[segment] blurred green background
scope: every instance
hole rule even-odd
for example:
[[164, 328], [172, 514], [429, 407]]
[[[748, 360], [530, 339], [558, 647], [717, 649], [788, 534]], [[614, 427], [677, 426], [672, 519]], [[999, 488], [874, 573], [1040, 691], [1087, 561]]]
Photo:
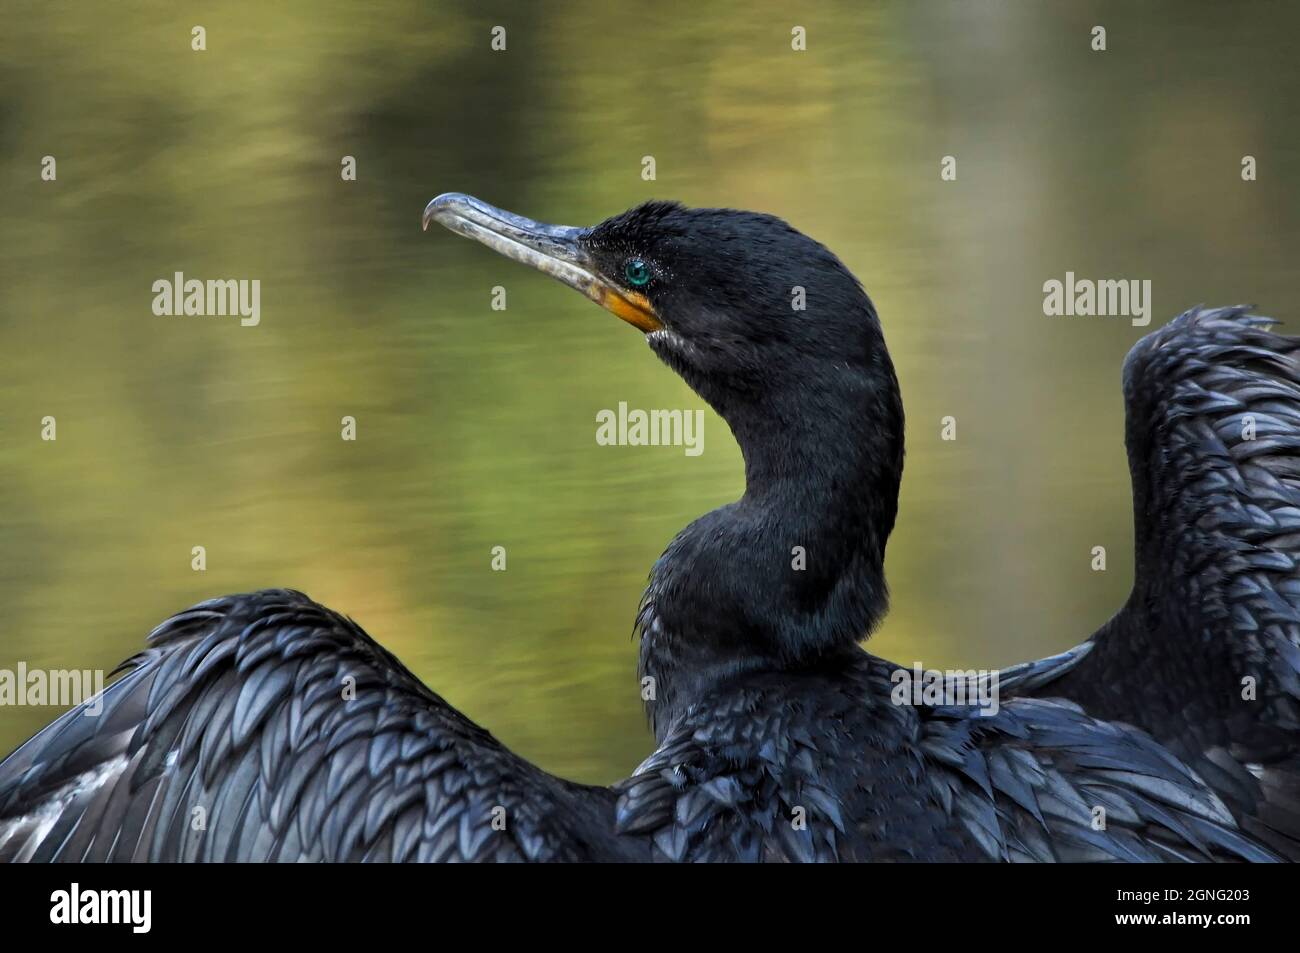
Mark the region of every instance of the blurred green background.
[[[165, 616], [212, 594], [274, 586], [296, 587], [355, 618], [446, 698], [546, 769], [594, 783], [623, 777], [651, 748], [637, 695], [631, 624], [648, 568], [678, 528], [742, 492], [741, 458], [720, 420], [708, 411], [702, 457], [673, 448], [597, 446], [594, 414], [604, 407], [703, 407], [626, 326], [557, 284], [442, 231], [420, 234], [420, 210], [435, 193], [458, 189], [539, 219], [586, 225], [650, 197], [773, 211], [832, 247], [863, 280], [878, 305], [901, 380], [910, 426], [900, 519], [888, 553], [894, 607], [871, 649], [902, 663], [997, 667], [1082, 641], [1123, 602], [1131, 577], [1129, 487], [1122, 445], [1121, 358], [1143, 331], [1123, 319], [1043, 317], [1042, 282], [1065, 276], [1152, 279], [1155, 327], [1191, 304], [1248, 301], [1294, 322], [1300, 162], [1295, 43], [1300, 11], [1286, 4], [845, 2], [766, 10], [747, 2], [630, 4], [429, 2], [9, 3], [0, 35], [0, 295], [0, 667], [112, 668]], [[243, 329], [235, 318], [154, 317], [152, 282], [178, 271], [197, 278], [260, 278], [262, 324]], [[54, 717], [52, 708], [0, 709], [0, 752]], [[357, 417], [359, 440], [339, 440], [341, 416]], [[1108, 28], [1108, 51], [1090, 51], [1092, 25]], [[958, 181], [940, 182], [942, 156], [958, 158]], [[958, 441], [939, 440], [942, 416], [957, 416]], [[1240, 180], [1244, 154], [1258, 157], [1258, 182]], [[58, 442], [39, 440], [43, 416], [58, 418]], [[491, 27], [507, 27], [507, 52], [489, 50]], [[1107, 572], [1089, 570], [1094, 545], [1109, 549]], [[794, 24], [807, 27], [808, 52], [789, 49]], [[508, 288], [508, 311], [490, 310], [492, 286]], [[509, 570], [491, 572], [490, 550], [505, 545]], [[190, 570], [192, 546], [207, 547], [207, 572]], [[358, 181], [340, 180], [342, 156], [356, 156]], [[190, 51], [193, 25], [207, 28], [207, 52]], [[40, 181], [43, 155], [57, 158], [57, 182]], [[658, 181], [641, 180], [643, 155], [656, 157]]]

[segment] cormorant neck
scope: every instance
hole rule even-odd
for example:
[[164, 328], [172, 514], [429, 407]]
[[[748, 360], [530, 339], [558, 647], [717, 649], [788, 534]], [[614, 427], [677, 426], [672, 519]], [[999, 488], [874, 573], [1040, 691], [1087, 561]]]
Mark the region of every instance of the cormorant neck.
[[830, 656], [855, 648], [885, 613], [887, 597], [883, 566], [886, 542], [894, 524], [903, 453], [903, 415], [896, 379], [882, 341], [865, 364], [811, 367], [770, 382], [761, 401], [749, 401], [695, 386], [729, 423], [745, 458], [746, 490], [740, 500], [704, 515], [679, 534], [656, 564], [639, 613], [642, 691], [656, 734], [661, 736], [682, 709], [723, 681], [751, 671], [790, 670], [822, 663]]

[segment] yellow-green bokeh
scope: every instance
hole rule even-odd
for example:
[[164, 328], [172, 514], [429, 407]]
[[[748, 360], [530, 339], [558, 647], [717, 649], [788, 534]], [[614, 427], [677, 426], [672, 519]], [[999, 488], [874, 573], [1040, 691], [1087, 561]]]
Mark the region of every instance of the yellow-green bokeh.
[[[165, 616], [209, 595], [270, 586], [293, 586], [353, 616], [434, 688], [523, 754], [578, 780], [610, 781], [628, 772], [650, 748], [637, 697], [631, 624], [648, 567], [678, 528], [742, 491], [739, 451], [710, 411], [702, 457], [671, 448], [597, 447], [594, 414], [604, 407], [703, 407], [629, 329], [565, 289], [445, 233], [420, 233], [422, 205], [439, 191], [462, 190], [540, 219], [587, 224], [649, 197], [774, 211], [836, 250], [873, 293], [898, 367], [909, 419], [904, 499], [888, 562], [894, 606], [872, 649], [904, 663], [991, 667], [1060, 650], [1084, 638], [1123, 601], [1131, 573], [1129, 495], [1122, 443], [1121, 358], [1142, 331], [1123, 320], [1044, 318], [1042, 282], [1065, 274], [1153, 280], [1156, 324], [1194, 303], [1252, 302], [1294, 319], [1300, 129], [1294, 121], [1296, 12], [1283, 4], [858, 2], [781, 5], [431, 2], [13, 3], [0, 36], [0, 667], [112, 668]], [[260, 278], [262, 322], [153, 316], [151, 283], [179, 271], [196, 278]], [[0, 750], [19, 743], [56, 709], [0, 709]], [[1259, 181], [1240, 181], [1242, 155], [1258, 156]], [[1107, 25], [1108, 51], [1089, 50], [1092, 25]], [[357, 417], [359, 440], [339, 440], [341, 416]], [[958, 158], [958, 181], [940, 182], [942, 156]], [[807, 27], [808, 51], [790, 51], [791, 26]], [[1108, 547], [1108, 572], [1089, 571], [1095, 545]], [[57, 157], [58, 181], [40, 181], [42, 156]], [[495, 24], [507, 26], [507, 52], [488, 49]], [[958, 441], [939, 440], [943, 416], [958, 418]], [[58, 418], [57, 442], [39, 440], [43, 416]], [[490, 550], [505, 545], [509, 570], [491, 572]], [[340, 180], [342, 156], [356, 156], [358, 181]], [[190, 570], [193, 545], [208, 549], [207, 572]], [[489, 309], [494, 285], [508, 288], [508, 310]], [[641, 180], [642, 156], [656, 157], [658, 181]], [[193, 25], [206, 27], [207, 51], [190, 50]]]

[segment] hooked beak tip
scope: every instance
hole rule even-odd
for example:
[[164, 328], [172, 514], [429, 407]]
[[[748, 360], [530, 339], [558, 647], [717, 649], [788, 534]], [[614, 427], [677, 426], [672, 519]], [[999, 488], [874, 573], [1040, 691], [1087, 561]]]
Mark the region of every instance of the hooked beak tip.
[[445, 225], [450, 217], [454, 217], [456, 209], [462, 209], [471, 204], [471, 198], [461, 193], [448, 192], [438, 195], [426, 205], [422, 215], [422, 230], [427, 231], [431, 222], [437, 221]]

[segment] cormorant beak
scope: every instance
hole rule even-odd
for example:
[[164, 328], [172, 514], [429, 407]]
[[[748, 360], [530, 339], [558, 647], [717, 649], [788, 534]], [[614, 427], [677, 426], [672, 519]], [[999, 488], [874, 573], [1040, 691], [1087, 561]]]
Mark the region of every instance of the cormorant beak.
[[618, 286], [601, 275], [581, 241], [588, 231], [582, 228], [544, 224], [500, 209], [465, 194], [445, 193], [432, 200], [423, 212], [423, 229], [435, 221], [454, 232], [476, 240], [508, 258], [529, 265], [577, 290], [623, 320], [645, 332], [658, 330], [664, 327], [646, 296]]

